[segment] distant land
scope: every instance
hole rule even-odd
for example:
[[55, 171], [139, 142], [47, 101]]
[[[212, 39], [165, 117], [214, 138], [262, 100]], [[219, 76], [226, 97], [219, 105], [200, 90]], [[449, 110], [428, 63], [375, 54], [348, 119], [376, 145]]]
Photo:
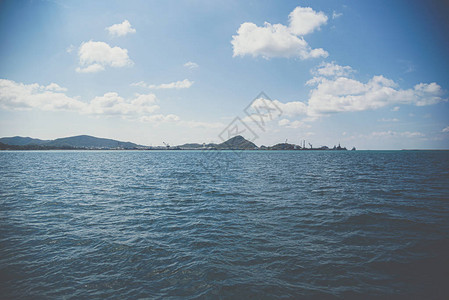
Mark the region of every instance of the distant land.
[[34, 138], [17, 136], [0, 138], [0, 150], [347, 150], [346, 148], [339, 145], [332, 148], [325, 146], [314, 148], [309, 144], [310, 148], [305, 146], [305, 140], [302, 146], [288, 143], [281, 143], [271, 146], [261, 146], [259, 147], [252, 142], [239, 135], [233, 137], [222, 143], [217, 144], [213, 143], [206, 144], [192, 143], [188, 143], [176, 146], [171, 146], [167, 144], [163, 146], [150, 146], [140, 145], [130, 142], [124, 142], [111, 139], [100, 138], [84, 135], [69, 137], [52, 140], [43, 140]]

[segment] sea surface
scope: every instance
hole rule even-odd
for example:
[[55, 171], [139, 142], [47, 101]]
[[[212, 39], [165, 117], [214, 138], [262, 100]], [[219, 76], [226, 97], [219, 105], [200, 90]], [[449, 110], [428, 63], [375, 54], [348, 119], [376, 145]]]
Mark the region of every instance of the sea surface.
[[449, 151], [95, 151], [50, 151], [4, 152], [0, 153], [0, 299], [134, 299], [175, 298], [240, 299], [302, 298], [309, 299], [372, 299], [449, 299]]

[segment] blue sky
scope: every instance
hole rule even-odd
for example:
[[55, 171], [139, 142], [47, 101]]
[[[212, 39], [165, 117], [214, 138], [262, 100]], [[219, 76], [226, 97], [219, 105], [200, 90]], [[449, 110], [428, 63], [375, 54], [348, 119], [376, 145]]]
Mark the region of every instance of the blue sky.
[[[0, 6], [0, 136], [28, 136], [45, 139], [84, 134], [130, 141], [146, 145], [179, 144], [186, 142], [221, 142], [222, 133], [239, 122], [242, 134], [260, 146], [286, 141], [299, 144], [304, 138], [315, 146], [340, 144], [364, 149], [449, 148], [449, 74], [447, 5], [442, 1], [192, 1], [1, 1]], [[269, 108], [276, 113], [260, 115], [261, 108]], [[270, 99], [255, 99], [263, 90]]]

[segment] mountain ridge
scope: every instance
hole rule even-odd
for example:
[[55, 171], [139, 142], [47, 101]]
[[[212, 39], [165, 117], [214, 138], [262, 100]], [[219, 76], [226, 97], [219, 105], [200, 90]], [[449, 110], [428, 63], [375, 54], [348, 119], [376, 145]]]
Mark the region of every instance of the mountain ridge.
[[4, 144], [12, 145], [17, 146], [34, 145], [38, 145], [43, 144], [47, 142], [49, 142], [49, 140], [44, 140], [28, 137], [15, 136], [13, 137], [8, 137], [0, 138], [0, 142]]
[[62, 138], [58, 138], [53, 140], [43, 140], [26, 137], [20, 137], [20, 136], [0, 138], [0, 143], [11, 146], [23, 146], [26, 148], [32, 148], [35, 146], [45, 148], [58, 149], [60, 148], [65, 149], [69, 148], [80, 149], [132, 149], [143, 148], [147, 147], [129, 142], [124, 142], [112, 139], [102, 138], [86, 135], [77, 135], [79, 136], [74, 136]]
[[292, 144], [282, 143], [271, 146], [258, 146], [240, 135], [234, 136], [223, 142], [218, 144], [214, 143], [205, 144], [193, 143], [187, 143], [182, 145], [171, 147], [167, 144], [164, 146], [156, 146], [156, 147], [140, 145], [130, 142], [125, 142], [106, 138], [102, 138], [86, 135], [80, 135], [62, 138], [58, 138], [53, 140], [44, 140], [27, 137], [20, 137], [20, 136], [0, 138], [0, 150], [348, 150], [341, 146], [330, 148], [323, 146], [319, 148], [307, 148]]

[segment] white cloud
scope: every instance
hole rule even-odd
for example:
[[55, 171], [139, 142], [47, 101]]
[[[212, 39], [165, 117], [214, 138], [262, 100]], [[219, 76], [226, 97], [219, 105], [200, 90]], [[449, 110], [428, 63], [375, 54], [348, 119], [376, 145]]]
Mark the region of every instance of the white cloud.
[[[305, 84], [314, 86], [310, 92], [308, 102], [293, 101], [284, 103], [277, 100], [257, 99], [251, 105], [251, 116], [246, 117], [243, 121], [251, 121], [268, 122], [282, 116], [293, 117], [301, 116], [306, 117], [294, 124], [287, 119], [283, 119], [278, 122], [279, 126], [301, 127], [300, 122], [309, 122], [330, 114], [342, 112], [353, 112], [379, 109], [391, 105], [406, 104], [418, 106], [430, 105], [445, 101], [441, 87], [435, 83], [420, 83], [409, 89], [403, 90], [393, 80], [386, 78], [381, 75], [373, 77], [365, 83], [347, 77], [355, 72], [350, 66], [341, 66], [333, 63], [323, 63], [311, 71], [315, 76]], [[384, 122], [399, 122], [397, 118], [385, 119], [378, 120]], [[400, 106], [396, 106], [391, 110], [398, 111]], [[277, 114], [273, 119], [273, 112]]]
[[132, 60], [129, 58], [127, 49], [123, 49], [119, 47], [112, 47], [104, 42], [100, 42], [91, 41], [82, 43], [80, 47], [78, 52], [80, 68], [79, 66], [76, 70], [78, 72], [85, 73], [102, 71], [106, 66], [117, 67], [122, 67], [134, 65], [133, 64]]
[[283, 120], [279, 120], [278, 123], [279, 126], [285, 126], [289, 124], [290, 124], [290, 120], [286, 119], [281, 119]]
[[397, 122], [400, 120], [396, 118], [383, 118], [378, 120], [380, 122]]
[[46, 86], [42, 86], [38, 84], [28, 84], [18, 83], [10, 80], [0, 79], [0, 108], [8, 110], [21, 110], [38, 109], [46, 111], [69, 110], [81, 111], [85, 107], [84, 103], [76, 99], [69, 97], [61, 92], [65, 90], [65, 89], [56, 84], [52, 83]]
[[186, 62], [183, 66], [190, 69], [194, 69], [199, 67], [199, 65], [197, 63], [189, 61], [190, 62]]
[[398, 106], [396, 106], [392, 108], [391, 111], [399, 111], [400, 109], [400, 107]]
[[246, 22], [240, 25], [236, 35], [232, 36], [233, 54], [234, 57], [239, 56], [251, 55], [254, 57], [261, 56], [267, 59], [274, 57], [297, 57], [301, 59], [305, 59], [321, 57], [327, 57], [328, 53], [324, 50], [320, 48], [316, 49], [311, 48], [302, 36], [312, 32], [327, 22], [327, 17], [321, 12], [317, 13], [310, 8], [297, 7], [289, 16], [290, 25], [286, 26], [282, 24], [271, 24], [265, 21], [264, 26], [260, 27], [255, 24], [250, 22]]
[[305, 115], [307, 112], [307, 106], [304, 102], [295, 101], [284, 103], [277, 100], [271, 100], [260, 98], [252, 101], [251, 107], [257, 110], [265, 110], [268, 108], [270, 111], [275, 112], [280, 111], [282, 115], [292, 116]]
[[374, 137], [398, 137], [413, 138], [422, 137], [426, 136], [422, 133], [420, 132], [408, 132], [410, 131], [402, 132], [398, 132], [389, 130], [389, 131], [376, 132], [372, 132], [371, 135]]
[[311, 70], [311, 73], [316, 76], [324, 76], [328, 77], [339, 76], [350, 76], [355, 71], [349, 66], [342, 66], [338, 65], [334, 62], [328, 63], [323, 62], [315, 68]]
[[104, 28], [109, 32], [109, 33], [111, 36], [115, 36], [119, 37], [120, 36], [124, 36], [128, 34], [129, 33], [135, 33], [136, 31], [131, 25], [129, 21], [128, 20], [124, 20], [123, 22], [119, 24], [115, 24], [109, 27]]
[[443, 133], [449, 132], [449, 126], [448, 126], [443, 129], [442, 130]]
[[148, 85], [143, 81], [138, 82], [129, 84], [132, 86], [135, 86], [145, 88], [147, 88]]
[[97, 96], [89, 102], [84, 102], [71, 97], [62, 92], [67, 90], [54, 83], [52, 83], [46, 86], [37, 84], [28, 84], [18, 83], [10, 80], [0, 79], [0, 108], [8, 110], [24, 110], [35, 109], [47, 111], [70, 111], [83, 114], [98, 115], [137, 116], [147, 115], [152, 113], [159, 109], [156, 96], [153, 94], [136, 94], [132, 99], [125, 99], [114, 92], [105, 93], [103, 96]]
[[353, 70], [345, 67], [335, 65], [331, 68], [324, 67], [335, 71], [321, 73], [319, 69], [314, 73], [320, 75], [313, 78], [306, 83], [317, 86], [311, 90], [308, 102], [308, 112], [309, 116], [317, 116], [326, 115], [331, 113], [357, 111], [372, 110], [378, 109], [389, 105], [406, 104], [410, 104], [418, 106], [430, 105], [447, 100], [442, 98], [443, 93], [441, 87], [435, 83], [421, 83], [414, 86], [413, 88], [405, 90], [399, 89], [398, 85], [394, 81], [384, 77], [381, 75], [372, 77], [367, 83], [363, 83], [357, 80], [348, 78], [346, 73], [340, 70]]
[[93, 64], [83, 68], [78, 67], [76, 68], [76, 72], [81, 73], [93, 73], [97, 72], [102, 71], [104, 70], [104, 66], [103, 66], [99, 64]]
[[321, 25], [326, 24], [328, 17], [322, 12], [315, 12], [312, 8], [308, 7], [296, 7], [289, 15], [289, 19], [290, 23], [289, 28], [292, 33], [300, 36], [308, 34], [312, 32], [316, 29], [319, 29]]
[[154, 84], [148, 86], [148, 88], [153, 89], [179, 89], [190, 88], [193, 84], [194, 82], [187, 79], [182, 80], [184, 81], [178, 81], [165, 84], [154, 85]]
[[185, 80], [168, 83], [156, 85], [154, 84], [146, 84], [146, 83], [142, 81], [130, 84], [132, 85], [130, 86], [135, 86], [152, 89], [180, 89], [189, 88], [193, 85], [194, 81], [191, 81], [187, 79], [183, 79]]
[[172, 114], [165, 115], [161, 114], [157, 114], [159, 115], [146, 116], [142, 116], [140, 119], [141, 122], [154, 123], [158, 124], [161, 123], [174, 122], [178, 122], [180, 119], [180, 117], [176, 115]]
[[51, 83], [43, 88], [45, 89], [45, 90], [57, 92], [63, 92], [67, 91], [67, 88], [64, 88], [55, 83]]
[[332, 19], [335, 19], [340, 17], [344, 14], [341, 13], [338, 13], [335, 11], [333, 11], [332, 15]]
[[[252, 102], [246, 113], [249, 114], [242, 119], [243, 122], [255, 122], [262, 126], [269, 122], [276, 120], [284, 116], [294, 117], [299, 116], [305, 116], [307, 113], [307, 106], [305, 103], [297, 101], [283, 103], [277, 100], [270, 100], [262, 98], [258, 98]], [[285, 118], [279, 120], [277, 124], [284, 127], [291, 128], [307, 128], [310, 126], [304, 124], [304, 121], [291, 121]]]
[[130, 100], [126, 100], [118, 95], [116, 92], [110, 92], [101, 96], [95, 97], [90, 103], [88, 107], [86, 112], [90, 114], [101, 115], [138, 115], [152, 113], [160, 108], [155, 104], [156, 98], [154, 94], [143, 95], [137, 94], [135, 98]]
[[297, 120], [291, 121], [287, 119], [283, 119], [279, 121], [278, 120], [278, 125], [283, 127], [295, 129], [302, 128], [310, 128], [311, 126], [307, 124], [306, 124], [302, 121]]
[[205, 128], [216, 129], [220, 129], [225, 128], [226, 125], [222, 123], [218, 122], [210, 122], [192, 121], [188, 121], [185, 123], [188, 127], [195, 128]]

